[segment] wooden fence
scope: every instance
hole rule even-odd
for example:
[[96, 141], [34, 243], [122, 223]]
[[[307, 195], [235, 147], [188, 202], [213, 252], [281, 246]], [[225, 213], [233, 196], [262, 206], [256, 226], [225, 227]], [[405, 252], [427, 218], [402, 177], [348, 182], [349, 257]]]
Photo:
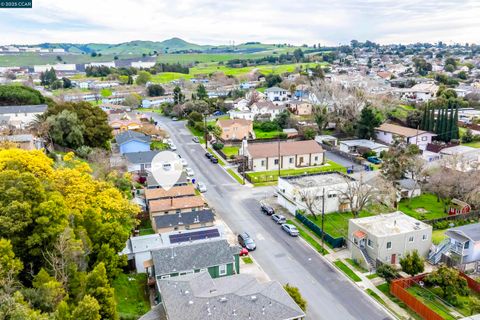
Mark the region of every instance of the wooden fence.
[[433, 225], [438, 222], [444, 221], [457, 220], [476, 219], [480, 218], [480, 210], [476, 210], [468, 213], [462, 214], [452, 215], [435, 219], [425, 220], [422, 221], [426, 223], [432, 225]]
[[[413, 285], [423, 280], [428, 274], [423, 274], [405, 279], [397, 279], [392, 281], [390, 285], [390, 291], [392, 295], [393, 295], [402, 301], [410, 308], [420, 315], [423, 319], [430, 320], [442, 320], [443, 318], [414, 296], [406, 290]], [[462, 272], [459, 272], [460, 276], [466, 279], [469, 288], [474, 291], [480, 292], [480, 283], [479, 283]]]

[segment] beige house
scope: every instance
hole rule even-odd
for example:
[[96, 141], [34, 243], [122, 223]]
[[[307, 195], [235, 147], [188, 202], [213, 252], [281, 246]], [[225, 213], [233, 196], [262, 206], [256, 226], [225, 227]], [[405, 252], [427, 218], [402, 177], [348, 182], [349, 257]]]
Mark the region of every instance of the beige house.
[[348, 235], [349, 239], [347, 243], [353, 259], [364, 267], [369, 269], [374, 268], [377, 260], [383, 263], [395, 265], [409, 252], [417, 250], [420, 256], [427, 257], [432, 243], [432, 226], [417, 220], [407, 215], [400, 211], [396, 212], [349, 220]]
[[245, 150], [245, 155], [248, 159], [249, 169], [252, 171], [265, 171], [283, 169], [291, 169], [323, 165], [325, 160], [323, 148], [314, 140], [308, 140], [304, 141], [299, 141], [264, 143], [247, 144], [245, 141], [244, 146], [240, 151]]
[[407, 127], [402, 126], [390, 123], [383, 123], [380, 127], [375, 128], [376, 139], [389, 145], [393, 144], [396, 139], [404, 140], [408, 144], [416, 144], [421, 150], [425, 150], [428, 144], [432, 143], [432, 138], [436, 136], [436, 134], [425, 131]]
[[161, 188], [149, 189], [145, 189], [145, 197], [147, 206], [151, 201], [164, 199], [179, 198], [186, 197], [195, 196], [195, 189], [193, 185], [189, 184], [190, 185], [176, 186], [173, 187], [168, 190]]
[[249, 139], [254, 136], [253, 127], [253, 121], [249, 120], [241, 119], [217, 119], [217, 124], [222, 130], [221, 139], [225, 141], [232, 140], [241, 140], [245, 138]]
[[286, 104], [287, 108], [294, 114], [300, 116], [307, 115], [311, 115], [313, 111], [313, 105], [309, 102], [307, 101], [293, 100]]

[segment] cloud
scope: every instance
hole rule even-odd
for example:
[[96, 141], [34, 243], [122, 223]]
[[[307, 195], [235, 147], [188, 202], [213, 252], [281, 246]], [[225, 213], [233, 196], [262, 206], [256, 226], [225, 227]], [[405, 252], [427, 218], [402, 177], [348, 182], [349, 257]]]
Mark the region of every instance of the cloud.
[[93, 42], [116, 43], [134, 40], [150, 40], [157, 41], [172, 37], [179, 37], [189, 41], [205, 44], [225, 44], [232, 40], [236, 42], [255, 41], [299, 44], [308, 43], [319, 43], [330, 45], [348, 42], [352, 39], [377, 41], [383, 43], [401, 43], [448, 41], [478, 43], [480, 31], [480, 2], [473, 0], [403, 0], [339, 0], [335, 1], [317, 0], [298, 0], [294, 1], [278, 0], [232, 0], [228, 1], [198, 0], [138, 0], [134, 1], [118, 0], [83, 0], [79, 1], [33, 0], [33, 9], [0, 9], [0, 29], [2, 33], [0, 40], [1, 44], [18, 43], [64, 42], [88, 43]]

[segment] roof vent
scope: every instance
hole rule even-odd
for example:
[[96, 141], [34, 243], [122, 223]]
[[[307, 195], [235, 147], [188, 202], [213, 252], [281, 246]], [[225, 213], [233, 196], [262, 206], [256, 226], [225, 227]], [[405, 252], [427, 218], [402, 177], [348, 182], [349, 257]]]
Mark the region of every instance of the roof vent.
[[252, 294], [251, 299], [252, 301], [256, 301], [257, 300], [257, 296], [253, 295]]
[[191, 299], [188, 303], [189, 305], [193, 305], [194, 303]]
[[229, 300], [225, 297], [222, 297], [218, 300], [221, 302], [226, 302]]
[[238, 315], [236, 313], [236, 311], [237, 310], [233, 309], [232, 315], [234, 316]]

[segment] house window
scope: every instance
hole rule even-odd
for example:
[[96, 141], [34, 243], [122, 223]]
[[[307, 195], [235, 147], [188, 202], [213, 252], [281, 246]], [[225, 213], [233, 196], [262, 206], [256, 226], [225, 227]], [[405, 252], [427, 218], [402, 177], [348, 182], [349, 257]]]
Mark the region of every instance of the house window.
[[415, 241], [414, 240], [414, 237], [412, 236], [410, 236], [408, 241], [411, 242]]
[[315, 156], [314, 159], [316, 161], [318, 161], [318, 156]]
[[290, 158], [289, 161], [290, 164], [293, 164], [294, 160], [294, 158]]
[[207, 268], [202, 268], [201, 267], [200, 272], [206, 272], [207, 270]]
[[468, 249], [469, 247], [469, 241], [467, 241], [464, 245], [464, 249]]
[[163, 275], [159, 278], [163, 279], [167, 279], [171, 277], [170, 275]]
[[222, 276], [226, 275], [227, 273], [227, 265], [223, 264], [225, 265], [220, 265], [219, 268], [219, 275]]
[[387, 249], [391, 249], [392, 246], [390, 240], [388, 243], [387, 241], [386, 247]]
[[279, 161], [278, 159], [275, 159], [274, 162], [275, 165], [278, 165]]
[[368, 239], [367, 242], [367, 246], [371, 248], [373, 248], [373, 241], [370, 239]]
[[427, 141], [427, 137], [425, 136], [423, 136], [422, 139], [422, 141]]
[[262, 167], [265, 166], [265, 160], [261, 160], [261, 165]]
[[425, 233], [422, 237], [422, 240], [427, 240], [428, 238], [428, 237]]

